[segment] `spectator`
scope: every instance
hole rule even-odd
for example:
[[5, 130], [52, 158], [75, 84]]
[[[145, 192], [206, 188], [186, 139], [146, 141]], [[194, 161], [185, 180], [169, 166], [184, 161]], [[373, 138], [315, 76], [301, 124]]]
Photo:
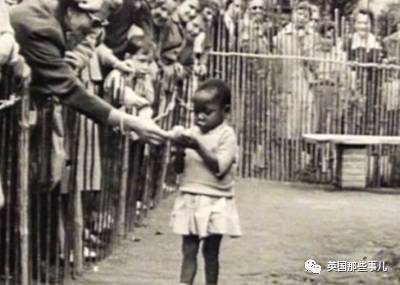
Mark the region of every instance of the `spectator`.
[[140, 72], [126, 78], [126, 85], [125, 92], [127, 93], [123, 102], [125, 106], [134, 106], [139, 116], [151, 118], [153, 114], [152, 105], [154, 103], [155, 95], [154, 86], [153, 84], [156, 77], [155, 58], [156, 47], [154, 43], [146, 37], [142, 42], [139, 50], [135, 54], [127, 55], [127, 60], [129, 60], [133, 66], [136, 66]]
[[234, 48], [235, 41], [238, 36], [238, 28], [239, 22], [241, 19], [243, 15], [242, 2], [242, 0], [233, 0], [228, 6], [223, 15], [223, 19], [225, 26], [227, 29], [229, 37], [229, 43], [230, 49]]
[[208, 54], [213, 48], [212, 43], [213, 40], [212, 35], [212, 30], [213, 24], [218, 16], [220, 9], [219, 3], [212, 0], [208, 0], [203, 3], [202, 15], [204, 22], [204, 31], [199, 34], [194, 40], [193, 46], [194, 58], [194, 73], [199, 76], [205, 76], [207, 72]]
[[151, 3], [151, 17], [154, 25], [159, 28], [167, 26], [170, 22], [171, 18], [171, 16], [177, 7], [178, 3], [174, 0], [153, 0]]
[[397, 27], [396, 31], [383, 39], [383, 44], [386, 56], [385, 61], [390, 64], [400, 64], [400, 23], [397, 23], [396, 27]]
[[172, 16], [172, 22], [167, 31], [166, 36], [161, 44], [161, 61], [164, 73], [167, 77], [179, 79], [184, 78], [188, 73], [187, 69], [185, 69], [184, 65], [191, 64], [185, 61], [188, 59], [187, 54], [193, 52], [193, 45], [186, 45], [185, 39], [186, 35], [186, 25], [197, 16], [200, 11], [200, 2], [197, 0], [184, 0], [177, 8], [175, 12]]
[[[324, 22], [319, 28], [320, 38], [316, 44], [314, 56], [320, 60], [314, 62], [312, 70], [314, 76], [314, 80], [310, 82], [315, 99], [316, 112], [315, 121], [318, 133], [329, 133], [337, 131], [331, 129], [333, 122], [339, 119], [340, 108], [343, 108], [342, 97], [346, 92], [350, 85], [351, 81], [350, 70], [346, 62], [347, 56], [345, 52], [340, 48], [338, 48], [338, 39], [335, 38], [335, 26], [333, 22]], [[335, 63], [329, 62], [333, 60], [336, 61]]]
[[255, 53], [261, 53], [265, 54], [270, 51], [271, 45], [269, 41], [270, 37], [270, 30], [269, 24], [266, 18], [266, 11], [265, 4], [264, 0], [252, 0], [248, 2], [248, 6], [239, 27], [239, 44], [242, 50], [246, 52]]
[[374, 16], [371, 10], [360, 9], [354, 13], [353, 20], [354, 18], [354, 33], [350, 36], [345, 44], [345, 48], [348, 52], [349, 56], [349, 60], [363, 62], [376, 62], [380, 60], [381, 56], [382, 47], [376, 36], [372, 33], [374, 25]]
[[[128, 52], [127, 47], [130, 46], [130, 54], [134, 53], [140, 46], [140, 42], [143, 38], [145, 36], [153, 41], [157, 45], [156, 58], [163, 65], [162, 49], [163, 43], [167, 41], [168, 39], [169, 28], [171, 24], [171, 14], [175, 11], [177, 4], [175, 0], [154, 0], [148, 3], [150, 4], [143, 3], [140, 5], [143, 15], [139, 17], [144, 19], [140, 21], [131, 15], [141, 12], [137, 9], [137, 5], [134, 5], [135, 9], [130, 9], [136, 13], [129, 13], [130, 17], [129, 18], [126, 12], [120, 12], [121, 16], [128, 18], [121, 24], [117, 24], [121, 19], [116, 19], [115, 29], [119, 31], [120, 37], [114, 36], [105, 41], [109, 43], [112, 38], [114, 42], [124, 42], [118, 50], [114, 49], [114, 50], [119, 53], [120, 58], [124, 53]], [[112, 85], [118, 87], [119, 82], [122, 82], [120, 77], [121, 73], [117, 71], [118, 72], [111, 72], [108, 76], [105, 83], [105, 90], [110, 89]], [[131, 4], [126, 4], [121, 8], [127, 10]], [[118, 17], [114, 15], [110, 21], [113, 26], [113, 19]], [[110, 26], [106, 31], [112, 32]]]
[[310, 5], [311, 11], [311, 15], [310, 20], [307, 26], [308, 29], [311, 29], [311, 32], [316, 31], [314, 32], [318, 32], [318, 26], [321, 18], [319, 6], [315, 5]]
[[[371, 125], [373, 118], [373, 112], [372, 108], [376, 95], [380, 88], [376, 78], [379, 78], [378, 71], [371, 67], [354, 67], [352, 74], [352, 90], [350, 100], [350, 106], [349, 113], [351, 113], [351, 117], [348, 121], [350, 127], [355, 125], [362, 126], [355, 129], [350, 129], [349, 132], [365, 132], [367, 127]], [[374, 26], [374, 16], [371, 10], [360, 9], [354, 12], [354, 32], [344, 43], [344, 48], [348, 55], [348, 60], [364, 63], [369, 63], [373, 62], [378, 63], [382, 61], [382, 47], [376, 36], [372, 33]], [[362, 115], [363, 114], [368, 114], [368, 116]]]
[[[280, 95], [280, 99], [285, 111], [282, 115], [282, 120], [287, 120], [287, 129], [283, 130], [283, 136], [288, 138], [297, 137], [305, 132], [313, 132], [309, 127], [312, 119], [306, 115], [310, 113], [308, 110], [304, 110], [305, 106], [312, 106], [313, 96], [312, 92], [309, 86], [310, 80], [312, 80], [312, 67], [308, 61], [299, 59], [283, 59], [276, 62], [274, 76], [275, 85], [278, 89], [277, 91]], [[311, 8], [307, 2], [302, 2], [292, 11], [292, 22], [286, 25], [274, 38], [274, 48], [276, 53], [282, 55], [299, 57], [312, 56], [315, 40], [319, 36], [306, 28], [311, 16]], [[303, 121], [303, 124], [298, 123]]]
[[150, 7], [147, 1], [141, 1], [123, 0], [121, 8], [109, 16], [109, 24], [106, 28], [106, 34], [105, 43], [113, 52], [118, 58], [123, 59], [125, 54], [128, 43], [128, 33], [132, 25], [135, 25], [141, 28], [147, 35], [151, 34], [151, 20]]
[[20, 44], [22, 53], [33, 70], [33, 78], [31, 86], [32, 93], [37, 102], [43, 102], [50, 96], [58, 97], [62, 103], [88, 116], [96, 121], [116, 126], [122, 126], [134, 130], [148, 140], [160, 141], [167, 135], [151, 121], [145, 121], [118, 111], [98, 97], [89, 94], [63, 58], [63, 52], [66, 48], [64, 35], [67, 30], [89, 30], [96, 23], [93, 19], [94, 14], [81, 8], [74, 3], [64, 0], [47, 2], [43, 0], [33, 0], [24, 2], [14, 7], [11, 12], [11, 21], [16, 33], [17, 40]]

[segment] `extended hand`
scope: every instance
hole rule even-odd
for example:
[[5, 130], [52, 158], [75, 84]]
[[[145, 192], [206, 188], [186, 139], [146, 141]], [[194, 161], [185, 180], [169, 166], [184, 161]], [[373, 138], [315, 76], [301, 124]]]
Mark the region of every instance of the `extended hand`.
[[144, 140], [153, 144], [162, 144], [165, 140], [169, 138], [169, 133], [161, 129], [153, 120], [149, 119], [136, 117], [131, 115], [130, 118], [126, 120], [126, 127], [140, 136], [140, 138]]

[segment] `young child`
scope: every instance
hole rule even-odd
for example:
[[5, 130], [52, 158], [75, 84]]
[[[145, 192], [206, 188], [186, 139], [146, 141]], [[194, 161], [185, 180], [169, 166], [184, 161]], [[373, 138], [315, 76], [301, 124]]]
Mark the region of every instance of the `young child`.
[[139, 116], [148, 118], [152, 118], [153, 112], [152, 105], [154, 101], [155, 94], [154, 83], [158, 70], [155, 61], [156, 46], [150, 39], [144, 38], [135, 54], [128, 56], [126, 60], [130, 61], [132, 65], [136, 67], [137, 71], [135, 75], [126, 77], [126, 87], [125, 91], [132, 95], [136, 103], [134, 105], [136, 108]]
[[[233, 179], [235, 171], [235, 165], [237, 158], [237, 144], [235, 132], [224, 120], [229, 111], [231, 98], [231, 91], [224, 81], [216, 79], [209, 79], [198, 88], [193, 98], [195, 118], [195, 127], [184, 130], [175, 129], [174, 140], [178, 146], [184, 148], [184, 165], [180, 183], [180, 190], [175, 202], [171, 222], [174, 232], [183, 236], [183, 259], [180, 278], [180, 285], [192, 285], [197, 269], [197, 254], [202, 240], [202, 250], [205, 261], [206, 285], [214, 285], [218, 284], [219, 260], [219, 251], [222, 238], [224, 234], [239, 238], [241, 232], [233, 187]], [[176, 164], [181, 164], [177, 158]]]

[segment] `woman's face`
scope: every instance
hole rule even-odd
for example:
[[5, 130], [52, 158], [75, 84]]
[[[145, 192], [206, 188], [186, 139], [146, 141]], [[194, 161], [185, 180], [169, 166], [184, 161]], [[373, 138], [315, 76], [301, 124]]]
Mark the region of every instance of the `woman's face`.
[[355, 22], [355, 31], [360, 34], [365, 35], [367, 35], [371, 30], [371, 22], [369, 17], [367, 14], [359, 13], [356, 15]]
[[187, 36], [188, 34], [189, 38], [193, 39], [197, 36], [202, 32], [204, 31], [205, 27], [204, 28], [204, 23], [201, 16], [197, 16], [196, 18], [187, 23], [186, 28]]
[[180, 19], [183, 23], [187, 23], [195, 18], [200, 8], [200, 5], [199, 0], [185, 0], [183, 3], [178, 6], [178, 14], [180, 18]]

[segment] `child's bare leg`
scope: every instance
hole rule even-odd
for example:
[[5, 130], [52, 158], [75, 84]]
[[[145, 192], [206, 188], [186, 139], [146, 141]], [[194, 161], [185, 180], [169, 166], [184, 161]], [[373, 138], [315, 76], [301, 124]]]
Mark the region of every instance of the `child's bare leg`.
[[202, 249], [205, 262], [205, 266], [206, 284], [209, 285], [215, 285], [218, 283], [219, 267], [219, 254], [220, 246], [222, 238], [222, 235], [211, 235], [204, 239], [203, 247]]
[[189, 235], [187, 236], [183, 236], [182, 250], [183, 258], [181, 270], [180, 284], [185, 284], [192, 285], [197, 269], [197, 255], [200, 241], [198, 237], [199, 236]]

